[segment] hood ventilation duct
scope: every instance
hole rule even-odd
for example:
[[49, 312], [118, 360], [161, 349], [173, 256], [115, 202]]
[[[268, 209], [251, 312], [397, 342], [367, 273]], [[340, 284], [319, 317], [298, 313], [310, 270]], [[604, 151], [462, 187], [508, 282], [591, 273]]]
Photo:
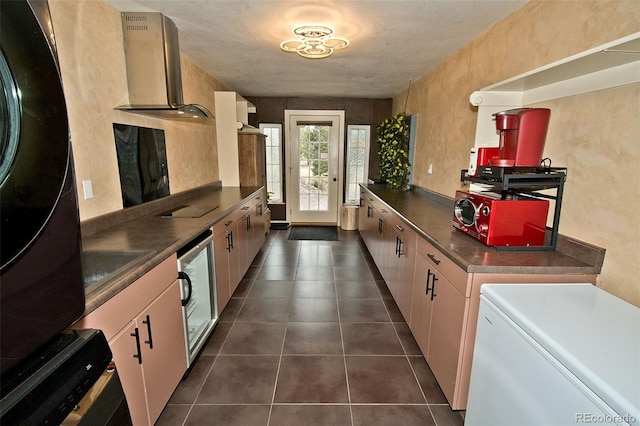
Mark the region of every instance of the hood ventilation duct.
[[125, 56], [130, 105], [117, 106], [117, 109], [156, 117], [172, 119], [201, 119], [212, 118], [213, 114], [201, 105], [183, 103], [183, 98], [178, 31], [176, 25], [163, 14], [155, 12], [122, 12], [122, 20]]

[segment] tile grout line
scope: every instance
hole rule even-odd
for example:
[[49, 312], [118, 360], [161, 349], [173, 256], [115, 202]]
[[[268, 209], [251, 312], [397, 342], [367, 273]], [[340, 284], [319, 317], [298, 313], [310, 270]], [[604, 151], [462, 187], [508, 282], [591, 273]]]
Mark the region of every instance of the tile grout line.
[[[292, 301], [292, 294], [290, 297], [289, 310], [287, 316], [287, 320], [285, 323], [285, 331], [282, 342], [281, 347], [279, 359], [275, 377], [274, 384], [271, 401], [269, 408], [269, 413], [266, 425], [269, 426], [271, 419], [275, 402], [275, 397], [277, 389], [278, 381], [283, 358], [284, 348], [288, 327], [289, 320], [291, 313]], [[295, 269], [293, 279], [294, 284], [297, 271], [298, 266], [296, 261]], [[299, 260], [300, 252], [300, 248], [298, 245], [297, 252], [298, 261]]]
[[[338, 323], [340, 332], [342, 351], [344, 369], [347, 392], [349, 412], [351, 423], [352, 426], [354, 425], [353, 413], [348, 371], [346, 354], [342, 324], [342, 321], [340, 313], [340, 307], [339, 302], [338, 291], [334, 274], [334, 278], [333, 285], [334, 283], [335, 300], [338, 318]], [[333, 249], [332, 251], [331, 257], [332, 265], [332, 273], [333, 271]]]

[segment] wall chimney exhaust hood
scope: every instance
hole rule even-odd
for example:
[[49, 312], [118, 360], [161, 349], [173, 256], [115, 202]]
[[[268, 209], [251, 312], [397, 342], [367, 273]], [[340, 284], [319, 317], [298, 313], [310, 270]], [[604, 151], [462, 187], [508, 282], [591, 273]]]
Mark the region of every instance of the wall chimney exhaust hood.
[[212, 118], [213, 114], [201, 105], [191, 104], [184, 104], [183, 99], [179, 44], [177, 27], [168, 17], [156, 12], [122, 12], [122, 20], [125, 56], [130, 105], [117, 106], [117, 109], [139, 114], [171, 119], [201, 119]]

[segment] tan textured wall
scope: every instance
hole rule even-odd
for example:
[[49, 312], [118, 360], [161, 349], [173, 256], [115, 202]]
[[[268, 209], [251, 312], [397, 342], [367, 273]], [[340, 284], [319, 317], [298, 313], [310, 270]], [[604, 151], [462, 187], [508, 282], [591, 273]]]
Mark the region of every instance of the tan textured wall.
[[[459, 185], [459, 170], [467, 167], [469, 149], [474, 145], [476, 112], [467, 100], [473, 91], [619, 38], [640, 31], [640, 1], [539, 1], [533, 0], [421, 78], [410, 89], [407, 113], [418, 115], [417, 143], [414, 165], [414, 184], [452, 197]], [[607, 248], [603, 270], [598, 282], [600, 287], [640, 307], [640, 284], [634, 275], [640, 261], [640, 226], [636, 220], [640, 186], [638, 171], [640, 167], [640, 84], [556, 100], [536, 105], [552, 108], [552, 115], [544, 155], [553, 159], [554, 165], [569, 167], [560, 225], [560, 233]], [[394, 98], [394, 112], [403, 111], [406, 91]], [[433, 164], [433, 175], [426, 174], [428, 164]]]
[[[116, 122], [165, 129], [171, 194], [214, 182], [218, 180], [217, 150], [215, 120], [205, 122], [162, 120], [114, 110], [115, 106], [128, 104], [128, 97], [120, 13], [108, 3], [98, 0], [49, 0], [57, 43], [61, 70], [68, 111], [73, 151], [81, 221], [123, 208], [112, 123]], [[181, 56], [184, 98], [187, 103], [198, 103], [214, 111], [214, 90], [229, 90], [186, 58]], [[82, 180], [92, 180], [94, 199], [84, 200], [81, 188]]]

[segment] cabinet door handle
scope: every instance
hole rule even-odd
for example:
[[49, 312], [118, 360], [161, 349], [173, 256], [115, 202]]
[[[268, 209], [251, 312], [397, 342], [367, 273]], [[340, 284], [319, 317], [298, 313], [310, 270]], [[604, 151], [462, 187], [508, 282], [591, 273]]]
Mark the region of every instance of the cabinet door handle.
[[428, 295], [429, 291], [429, 283], [432, 273], [430, 269], [428, 269], [427, 277], [426, 282], [426, 289], [425, 294]]
[[372, 208], [369, 204], [367, 207], [367, 217], [371, 217], [372, 216], [371, 214]]
[[135, 337], [136, 342], [137, 354], [134, 354], [133, 357], [138, 359], [138, 363], [142, 365], [142, 358], [140, 342], [139, 334], [139, 330], [136, 326], [134, 333], [131, 333], [130, 336]]
[[248, 232], [251, 228], [251, 224], [250, 222], [251, 216], [247, 216], [245, 217], [246, 225], [246, 229]]
[[436, 264], [434, 265], [439, 265], [441, 261], [436, 258], [435, 255], [431, 254], [427, 254], [427, 256]]
[[230, 233], [226, 235], [227, 243], [226, 251], [231, 252], [232, 247], [231, 240], [231, 235]]
[[146, 320], [143, 320], [142, 323], [147, 325], [148, 336], [148, 340], [144, 340], [146, 341], [144, 343], [149, 345], [150, 349], [153, 349], [153, 344], [151, 328], [150, 316], [146, 314]]
[[233, 233], [233, 231], [231, 231], [229, 235], [230, 235], [230, 251], [234, 248]]
[[262, 216], [263, 214], [263, 204], [259, 204], [258, 207], [258, 216]]
[[438, 281], [438, 277], [437, 279], [435, 272], [433, 275], [432, 281], [431, 296], [431, 300], [432, 300], [437, 296], [435, 293], [435, 289], [436, 281]]
[[381, 218], [379, 218], [379, 224], [378, 231], [379, 233], [383, 233], [383, 219]]
[[399, 259], [402, 255], [402, 248], [403, 242], [401, 238], [397, 236], [396, 239], [396, 253], [398, 256]]
[[178, 279], [180, 280], [184, 280], [187, 282], [188, 288], [188, 293], [186, 298], [181, 300], [181, 304], [184, 308], [189, 303], [192, 296], [193, 289], [192, 282], [188, 274], [182, 271], [178, 271]]

